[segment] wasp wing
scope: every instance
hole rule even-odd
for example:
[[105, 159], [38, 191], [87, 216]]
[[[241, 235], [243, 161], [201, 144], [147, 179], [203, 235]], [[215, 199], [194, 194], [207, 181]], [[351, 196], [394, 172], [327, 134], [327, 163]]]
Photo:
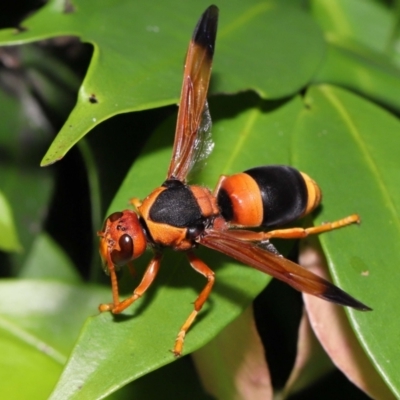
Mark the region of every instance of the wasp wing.
[[197, 241], [205, 246], [223, 253], [241, 262], [283, 281], [298, 290], [338, 304], [351, 307], [359, 310], [366, 311], [371, 309], [328, 281], [320, 277], [278, 254], [269, 251], [261, 247], [256, 243], [242, 240], [227, 231], [208, 230], [206, 234]]
[[218, 7], [210, 6], [201, 17], [194, 31], [188, 50], [185, 63], [183, 82], [182, 88], [172, 157], [166, 179], [176, 179], [184, 182], [196, 160], [202, 158], [200, 153], [204, 150], [204, 157], [212, 150], [212, 144], [202, 144], [207, 137], [211, 123], [209, 116], [206, 99], [211, 73], [212, 60], [214, 51], [218, 17]]

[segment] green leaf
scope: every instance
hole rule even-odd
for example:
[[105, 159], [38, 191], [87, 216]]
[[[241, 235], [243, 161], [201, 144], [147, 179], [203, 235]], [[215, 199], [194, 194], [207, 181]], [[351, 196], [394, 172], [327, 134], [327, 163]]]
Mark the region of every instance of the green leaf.
[[[129, 1], [117, 0], [76, 1], [74, 11], [66, 14], [60, 2], [52, 0], [22, 24], [27, 30], [17, 33], [12, 30], [0, 31], [0, 44], [16, 44], [63, 35], [74, 35], [94, 45], [93, 59], [79, 93], [77, 105], [41, 163], [47, 165], [60, 159], [81, 138], [97, 124], [113, 115], [124, 112], [141, 110], [178, 102], [181, 83], [182, 61], [196, 22], [209, 3], [203, 0], [194, 5], [176, 0], [138, 3]], [[294, 93], [306, 84], [316, 70], [322, 59], [324, 48], [322, 36], [312, 19], [297, 6], [284, 5], [276, 1], [265, 3], [254, 0], [246, 2], [222, 0], [218, 5], [221, 10], [220, 28], [218, 36], [213, 88], [217, 91], [229, 92], [252, 88], [266, 98], [283, 97]]]
[[395, 37], [395, 15], [382, 5], [374, 1], [340, 0], [334, 2], [323, 0], [312, 2], [312, 12], [316, 20], [323, 29], [328, 45], [327, 56], [313, 80], [316, 83], [328, 83], [342, 86], [363, 94], [379, 103], [385, 104], [392, 108], [400, 109], [400, 102], [398, 94], [400, 87], [400, 71], [392, 59], [396, 57], [396, 52], [391, 49], [396, 46]]
[[[155, 283], [140, 301], [126, 311], [123, 316], [112, 317], [107, 314], [88, 320], [52, 398], [77, 398], [81, 396], [96, 398], [116, 390], [128, 382], [174, 360], [174, 356], [168, 351], [172, 348], [179, 328], [193, 309], [192, 303], [205, 284], [204, 278], [192, 270], [183, 254], [167, 251]], [[196, 183], [215, 185], [219, 175], [266, 163], [288, 163], [291, 134], [296, 117], [303, 106], [299, 98], [282, 104], [263, 103], [254, 95], [245, 94], [234, 97], [220, 97], [210, 104], [215, 123], [213, 131], [216, 147], [202, 173], [197, 176]], [[216, 273], [216, 282], [212, 294], [186, 339], [184, 354], [189, 353], [205, 344], [244, 310], [251, 300], [269, 281], [271, 277], [237, 264], [218, 253], [201, 249], [200, 256]], [[108, 212], [120, 210], [127, 206], [127, 200], [133, 196], [144, 197], [163, 182], [171, 153], [174, 119], [171, 119], [157, 131], [143, 151], [142, 155], [131, 169]], [[141, 258], [135, 264], [135, 269], [142, 274], [145, 262]], [[103, 301], [111, 301], [111, 292]], [[243, 104], [248, 104], [248, 108], [243, 111]]]
[[65, 119], [74, 105], [76, 100], [76, 94], [80, 85], [80, 80], [75, 71], [51, 53], [52, 47], [40, 46], [33, 44], [22, 46], [18, 49], [19, 62], [26, 72], [26, 80], [32, 85], [32, 89], [37, 97], [43, 100], [46, 106], [54, 112], [61, 119]]
[[316, 83], [329, 83], [339, 85], [351, 89], [375, 100], [376, 102], [385, 104], [400, 111], [400, 100], [398, 95], [400, 88], [400, 70], [392, 64], [391, 60], [387, 57], [375, 54], [357, 46], [345, 48], [332, 44], [328, 46], [328, 48], [326, 60], [312, 81]]
[[343, 44], [348, 43], [357, 42], [370, 49], [379, 52], [385, 52], [388, 48], [396, 24], [395, 14], [390, 12], [388, 8], [376, 1], [370, 0], [337, 0], [333, 2], [329, 0], [315, 0], [311, 2], [312, 13], [316, 20], [323, 29], [328, 40], [335, 43], [339, 42]]
[[[51, 192], [53, 183], [50, 169], [41, 169], [38, 165], [39, 160], [38, 155], [43, 149], [43, 144], [47, 126], [39, 108], [37, 101], [31, 93], [27, 83], [18, 77], [16, 73], [2, 70], [1, 79], [11, 84], [15, 97], [8, 94], [4, 91], [0, 90], [0, 108], [2, 112], [2, 122], [0, 126], [1, 167], [0, 172], [1, 191], [4, 197], [2, 203], [5, 208], [4, 198], [8, 199], [8, 211], [4, 208], [1, 215], [8, 220], [8, 225], [13, 220], [22, 247], [26, 251], [12, 256], [16, 272], [19, 268], [18, 261], [24, 259], [36, 233], [40, 231]], [[3, 240], [9, 240], [17, 245], [15, 234], [11, 233]], [[6, 234], [1, 228], [1, 235]]]
[[[400, 354], [398, 344], [399, 323], [393, 312], [393, 304], [397, 303], [398, 289], [395, 277], [400, 260], [400, 252], [397, 244], [400, 239], [399, 213], [400, 209], [400, 192], [398, 181], [400, 137], [398, 133], [400, 129], [400, 122], [387, 112], [359, 97], [343, 90], [328, 86], [319, 86], [309, 90], [305, 99], [308, 108], [301, 113], [296, 131], [294, 146], [296, 163], [321, 184], [324, 195], [322, 212], [317, 216], [317, 223], [334, 220], [355, 212], [361, 214], [362, 222], [360, 227], [351, 227], [324, 235], [320, 239], [325, 250], [334, 280], [338, 285], [373, 308], [373, 312], [363, 313], [348, 309], [349, 318], [359, 337], [361, 343], [375, 366], [396, 396], [400, 396]], [[319, 163], [314, 162], [314, 157], [324, 161]]]
[[49, 234], [42, 232], [35, 240], [23, 266], [22, 267], [19, 276], [24, 279], [57, 279], [67, 283], [79, 283], [81, 280], [79, 275], [70, 259]]
[[[35, 345], [40, 346], [42, 343], [22, 333], [23, 338], [16, 337], [21, 332], [14, 332], [19, 329], [14, 327], [13, 324], [8, 324], [0, 315], [0, 350], [2, 355], [0, 363], [0, 377], [2, 381], [0, 393], [3, 398], [35, 398], [41, 399], [47, 398], [52, 387], [56, 381], [62, 369], [61, 365], [51, 358], [43, 355], [38, 349], [34, 348]], [[33, 346], [26, 343], [30, 338], [33, 342]], [[43, 352], [47, 350], [43, 347]]]
[[14, 220], [11, 210], [6, 198], [0, 190], [0, 249], [4, 251], [16, 251], [21, 250], [21, 245], [18, 239], [15, 227]]
[[0, 361], [0, 375], [2, 379], [0, 394], [1, 398], [14, 398], [18, 392], [18, 398], [47, 398], [59, 375], [75, 340], [78, 336], [79, 330], [87, 315], [94, 314], [98, 303], [105, 295], [105, 289], [100, 289], [95, 287], [71, 285], [55, 282], [44, 282], [37, 280], [5, 280], [0, 283], [0, 347], [2, 354]]

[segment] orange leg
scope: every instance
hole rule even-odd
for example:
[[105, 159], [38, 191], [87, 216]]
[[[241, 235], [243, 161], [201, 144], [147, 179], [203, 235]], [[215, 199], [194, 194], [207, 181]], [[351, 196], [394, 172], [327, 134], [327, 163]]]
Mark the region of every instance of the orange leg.
[[135, 197], [133, 198], [131, 198], [129, 202], [133, 206], [135, 210], [139, 210], [137, 209], [141, 206], [142, 202], [139, 198]]
[[[113, 303], [110, 304], [117, 304], [119, 303], [119, 299], [118, 282], [117, 278], [114, 264], [112, 263], [110, 254], [108, 251], [107, 257], [108, 273], [109, 271], [111, 281], [112, 291]], [[103, 304], [99, 305], [99, 310], [102, 311], [106, 311], [107, 309], [105, 308], [106, 304]]]
[[112, 286], [113, 299], [113, 303], [103, 304], [98, 305], [101, 312], [110, 311], [115, 314], [119, 313], [123, 311], [144, 294], [144, 293], [150, 286], [154, 280], [158, 272], [160, 266], [162, 255], [157, 253], [152, 259], [149, 264], [145, 272], [141, 282], [130, 297], [120, 302], [119, 299], [118, 285], [116, 277], [114, 265], [111, 263], [112, 267], [109, 267]]
[[195, 256], [193, 252], [189, 251], [187, 254], [189, 261], [191, 265], [195, 270], [201, 274], [206, 277], [208, 282], [199, 295], [194, 303], [194, 309], [180, 329], [176, 339], [174, 347], [173, 352], [176, 357], [180, 356], [182, 352], [185, 336], [190, 327], [194, 321], [198, 313], [201, 309], [208, 297], [212, 289], [215, 280], [214, 273], [204, 262]]
[[217, 183], [215, 188], [213, 192], [214, 197], [217, 197], [219, 191], [223, 181], [228, 177], [225, 175], [220, 175], [220, 176]]
[[354, 214], [333, 222], [323, 224], [319, 226], [306, 228], [301, 228], [297, 227], [273, 230], [268, 232], [256, 232], [244, 230], [229, 230], [229, 233], [242, 240], [251, 241], [261, 241], [268, 240], [272, 238], [291, 239], [303, 238], [311, 234], [318, 234], [347, 226], [354, 223], [360, 223], [360, 217], [356, 214]]
[[306, 228], [296, 228], [280, 229], [271, 231], [265, 234], [265, 239], [276, 238], [303, 238], [311, 234], [317, 234], [333, 230], [347, 226], [354, 223], [360, 223], [360, 217], [356, 214], [354, 214], [349, 216], [333, 222], [323, 224], [318, 226]]

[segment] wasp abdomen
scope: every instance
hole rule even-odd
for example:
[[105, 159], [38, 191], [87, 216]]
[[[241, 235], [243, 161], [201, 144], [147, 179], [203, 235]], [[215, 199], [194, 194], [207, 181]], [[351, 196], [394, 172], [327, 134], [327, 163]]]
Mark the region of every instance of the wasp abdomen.
[[235, 225], [251, 227], [262, 226], [270, 227], [283, 225], [299, 218], [309, 213], [320, 203], [321, 197], [320, 189], [314, 181], [305, 174], [293, 168], [287, 166], [274, 165], [253, 168], [225, 178], [222, 182], [217, 196], [222, 215], [228, 221]]

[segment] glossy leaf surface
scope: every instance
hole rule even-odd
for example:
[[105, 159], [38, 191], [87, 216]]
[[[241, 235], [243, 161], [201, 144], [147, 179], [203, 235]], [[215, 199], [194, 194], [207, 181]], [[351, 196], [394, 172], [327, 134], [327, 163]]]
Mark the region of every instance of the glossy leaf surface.
[[374, 1], [340, 0], [334, 2], [324, 0], [311, 2], [312, 12], [316, 20], [322, 28], [327, 42], [327, 58], [314, 78], [316, 83], [330, 83], [351, 89], [399, 111], [400, 105], [398, 94], [400, 87], [400, 72], [396, 60], [397, 54], [396, 45], [397, 29], [394, 14], [382, 4]]
[[[334, 280], [344, 289], [359, 298], [374, 309], [369, 313], [359, 313], [348, 309], [353, 327], [357, 327], [363, 346], [381, 374], [395, 393], [399, 393], [400, 383], [398, 374], [400, 355], [395, 344], [400, 326], [391, 313], [398, 302], [397, 267], [400, 261], [400, 252], [397, 244], [400, 239], [400, 227], [399, 220], [400, 196], [398, 181], [399, 158], [397, 150], [400, 145], [400, 122], [387, 112], [355, 95], [330, 86], [320, 86], [309, 91], [305, 100], [309, 106], [300, 116], [294, 143], [296, 150], [296, 164], [314, 176], [321, 185], [324, 195], [323, 209], [316, 219], [317, 223], [355, 212], [361, 215], [362, 222], [360, 226], [321, 236], [321, 242], [326, 253]], [[324, 159], [323, 168], [316, 165], [310, 158], [311, 153]], [[382, 339], [382, 328], [386, 333]]]
[[[105, 294], [105, 290], [61, 283], [27, 280], [0, 282], [0, 347], [2, 351], [0, 366], [2, 381], [0, 392], [3, 397], [13, 397], [17, 386], [19, 398], [47, 398], [58, 378], [66, 361], [71, 348], [78, 335], [81, 326], [88, 315], [95, 313], [97, 304]], [[38, 384], [38, 369], [45, 379]], [[21, 374], [23, 374], [22, 384], [21, 386]]]
[[16, 251], [21, 249], [20, 244], [18, 240], [11, 209], [4, 195], [0, 191], [0, 248], [4, 251]]
[[[79, 92], [77, 105], [42, 162], [44, 166], [58, 160], [86, 133], [100, 122], [118, 113], [141, 110], [178, 102], [179, 90], [181, 83], [182, 63], [193, 28], [200, 14], [210, 3], [204, 0], [197, 2], [195, 6], [177, 1], [143, 3], [115, 0], [75, 1], [72, 12], [66, 12], [63, 3], [52, 0], [23, 23], [25, 31], [16, 33], [12, 28], [0, 33], [0, 44], [19, 44], [62, 35], [74, 35], [94, 46], [94, 52], [88, 72]], [[252, 88], [266, 98], [283, 97], [294, 93], [308, 82], [316, 70], [323, 55], [324, 45], [318, 26], [298, 7], [273, 1], [266, 3], [254, 0], [245, 4], [239, 1], [223, 1], [217, 5], [223, 10], [217, 41], [217, 60], [214, 67], [213, 90], [231, 92]], [[254, 41], [253, 37], [265, 37], [264, 41]]]

